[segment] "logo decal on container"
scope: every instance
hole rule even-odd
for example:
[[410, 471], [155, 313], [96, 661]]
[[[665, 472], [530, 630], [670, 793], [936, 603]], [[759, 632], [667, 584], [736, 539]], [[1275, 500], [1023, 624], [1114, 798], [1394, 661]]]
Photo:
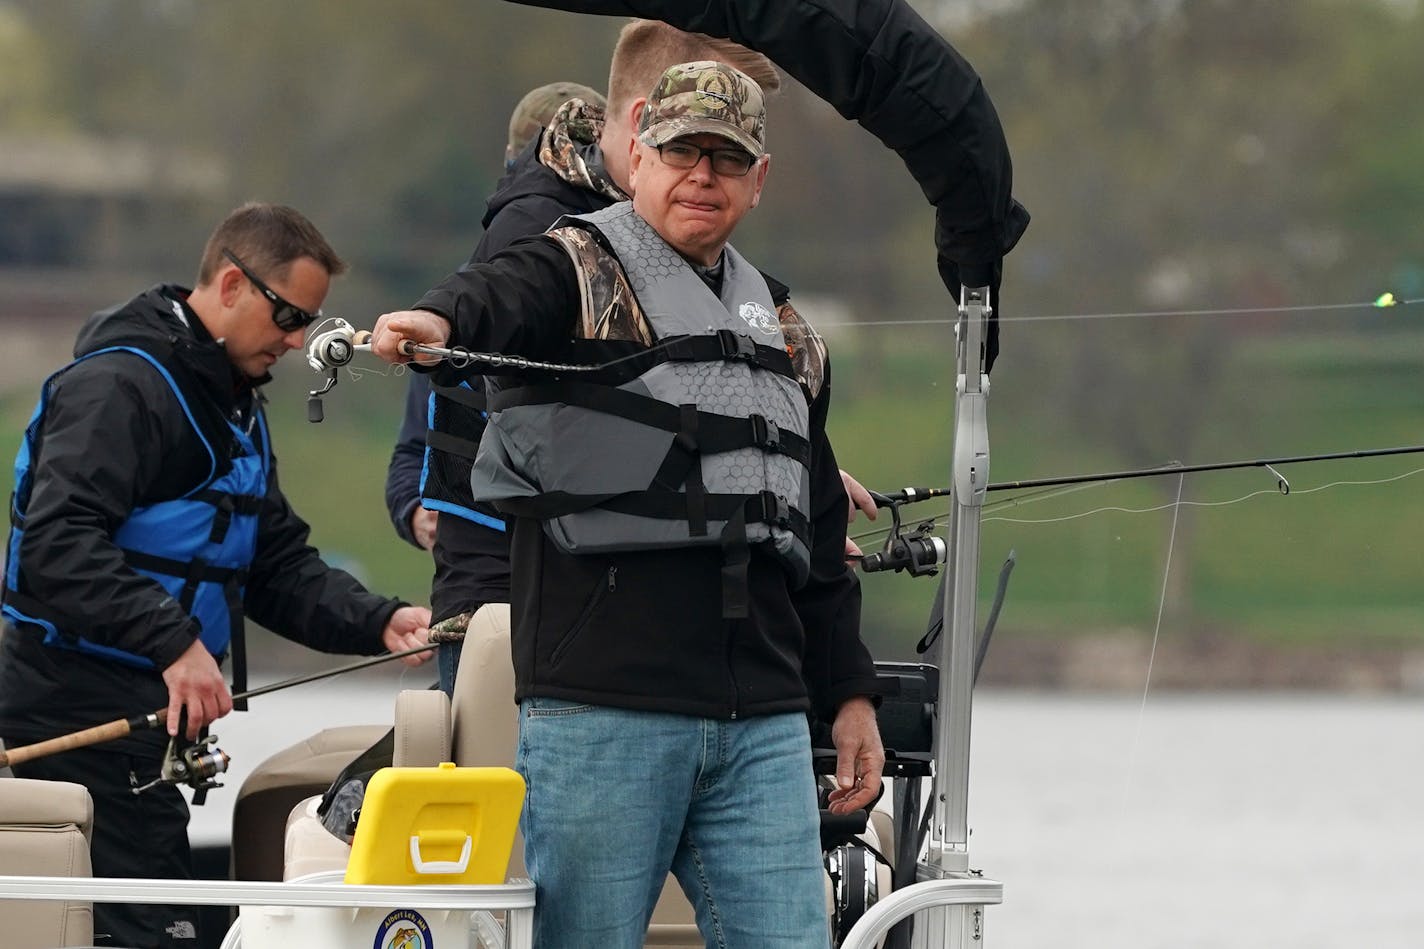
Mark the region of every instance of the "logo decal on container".
[[428, 923], [420, 913], [407, 909], [396, 909], [386, 916], [379, 927], [373, 945], [373, 949], [434, 949], [433, 942]]

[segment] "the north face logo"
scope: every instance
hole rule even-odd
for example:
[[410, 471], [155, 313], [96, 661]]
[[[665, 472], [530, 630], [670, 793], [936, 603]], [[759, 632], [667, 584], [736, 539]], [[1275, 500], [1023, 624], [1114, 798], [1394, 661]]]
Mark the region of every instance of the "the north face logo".
[[752, 328], [766, 335], [772, 335], [777, 332], [779, 325], [773, 313], [760, 303], [756, 302], [748, 302], [740, 305], [739, 310], [739, 316]]
[[165, 928], [164, 932], [174, 939], [196, 939], [197, 935], [195, 926], [191, 921], [185, 920], [177, 920], [170, 926]]

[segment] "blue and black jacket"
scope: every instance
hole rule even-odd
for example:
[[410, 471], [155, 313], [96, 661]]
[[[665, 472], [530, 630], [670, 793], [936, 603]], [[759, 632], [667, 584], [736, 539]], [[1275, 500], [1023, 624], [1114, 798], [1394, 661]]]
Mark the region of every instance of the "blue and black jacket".
[[192, 399], [175, 373], [170, 347], [156, 347], [158, 355], [139, 345], [116, 345], [90, 352], [46, 379], [16, 458], [10, 512], [11, 530], [7, 547], [3, 613], [9, 621], [42, 627], [46, 645], [77, 650], [143, 668], [154, 668], [153, 660], [139, 653], [95, 642], [61, 618], [63, 612], [29, 594], [24, 564], [26, 513], [34, 485], [46, 413], [57, 377], [83, 362], [107, 355], [125, 354], [147, 362], [169, 387], [207, 457], [209, 468], [202, 480], [179, 496], [135, 507], [112, 535], [128, 566], [157, 582], [198, 625], [198, 638], [220, 663], [235, 646], [234, 671], [237, 680], [245, 679], [245, 660], [242, 645], [242, 595], [256, 550], [257, 526], [271, 466], [266, 424], [260, 409], [252, 412], [246, 428], [231, 419], [207, 432], [194, 414]]
[[160, 673], [199, 639], [215, 657], [234, 654], [235, 691], [242, 689], [238, 647], [244, 616], [285, 637], [325, 652], [375, 654], [383, 651], [380, 634], [399, 602], [369, 593], [350, 575], [326, 566], [307, 541], [309, 530], [281, 493], [256, 383], [237, 374], [223, 349], [186, 304], [187, 290], [160, 285], [119, 307], [95, 315], [81, 331], [72, 362], [47, 379], [17, 458], [4, 582], [5, 635], [0, 636], [0, 738], [42, 738], [163, 707], [168, 697]]

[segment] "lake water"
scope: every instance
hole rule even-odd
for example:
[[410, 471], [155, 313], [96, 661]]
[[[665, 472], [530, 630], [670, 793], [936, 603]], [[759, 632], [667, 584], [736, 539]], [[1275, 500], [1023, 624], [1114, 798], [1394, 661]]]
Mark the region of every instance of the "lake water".
[[[984, 691], [976, 698], [970, 796], [971, 864], [1005, 884], [1005, 903], [988, 911], [987, 946], [1075, 949], [1192, 949], [1209, 946], [1272, 949], [1418, 949], [1424, 939], [1424, 699], [1282, 694], [1254, 695], [1150, 694], [1144, 708], [1141, 697]], [[388, 721], [398, 681], [392, 677], [352, 682], [349, 676], [263, 697], [219, 729], [221, 745], [234, 759], [228, 782], [234, 786], [271, 750], [327, 725]], [[194, 840], [224, 835], [233, 792], [217, 791], [194, 814]], [[424, 669], [405, 675], [404, 687], [425, 686]]]
[[1414, 949], [1424, 944], [1424, 703], [1417, 698], [1368, 698], [1321, 695], [1150, 695], [1144, 709], [1140, 698], [988, 693], [976, 700], [971, 769], [971, 863], [1005, 884], [1005, 902], [988, 914], [989, 946], [1115, 949], [1180, 949], [1184, 947], [1249, 947]]

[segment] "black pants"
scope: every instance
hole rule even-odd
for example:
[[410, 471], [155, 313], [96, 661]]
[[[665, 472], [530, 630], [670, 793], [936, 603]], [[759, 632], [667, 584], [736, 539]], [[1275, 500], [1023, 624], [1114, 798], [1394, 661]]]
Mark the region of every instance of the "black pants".
[[[177, 788], [162, 784], [135, 796], [131, 789], [158, 777], [162, 756], [119, 753], [101, 748], [80, 748], [11, 767], [17, 778], [69, 781], [87, 787], [94, 804], [94, 827], [91, 845], [91, 859], [95, 877], [192, 878], [192, 862], [187, 834], [188, 804]], [[181, 905], [94, 903], [95, 946], [134, 949], [196, 949], [199, 945], [199, 908]], [[5, 739], [6, 747], [17, 747], [26, 741]]]

